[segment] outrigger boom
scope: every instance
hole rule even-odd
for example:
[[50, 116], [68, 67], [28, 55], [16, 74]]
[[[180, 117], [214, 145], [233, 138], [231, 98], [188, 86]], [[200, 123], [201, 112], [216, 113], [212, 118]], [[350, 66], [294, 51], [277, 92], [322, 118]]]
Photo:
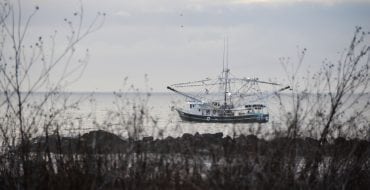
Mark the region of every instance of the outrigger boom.
[[187, 94], [174, 89], [169, 86], [167, 86], [167, 90], [168, 89], [174, 92], [184, 96], [191, 99], [196, 102], [202, 102], [202, 100], [198, 99]]

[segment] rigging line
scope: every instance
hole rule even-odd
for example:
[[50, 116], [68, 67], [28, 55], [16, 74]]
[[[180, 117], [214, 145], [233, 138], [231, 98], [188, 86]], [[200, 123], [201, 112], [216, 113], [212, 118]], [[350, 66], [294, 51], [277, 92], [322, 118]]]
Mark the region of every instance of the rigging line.
[[[265, 105], [267, 105], [267, 97], [263, 98], [262, 99], [262, 103]], [[260, 92], [260, 97], [263, 97], [263, 94], [260, 88], [259, 89], [261, 93]]]
[[290, 89], [290, 87], [288, 86], [283, 88], [282, 88], [274, 92], [268, 93], [267, 93], [264, 95], [260, 97], [253, 100], [255, 102], [261, 99], [266, 99], [270, 97], [271, 96], [275, 95], [277, 93], [281, 92], [285, 90]]
[[262, 83], [266, 84], [275, 85], [281, 85], [281, 84], [270, 82], [263, 81], [256, 79], [252, 78], [254, 79], [242, 78], [231, 78], [231, 80], [236, 80], [248, 82]]
[[197, 81], [192, 81], [188, 82], [178, 83], [170, 85], [171, 86], [185, 85], [188, 84], [200, 83], [204, 83], [205, 81], [209, 81], [213, 79], [208, 78], [206, 79], [205, 79]]
[[242, 93], [240, 92], [234, 93], [238, 95], [239, 95], [239, 100], [240, 98], [239, 102], [240, 102], [247, 97], [255, 96], [256, 94], [256, 92], [249, 92], [253, 90], [256, 91], [256, 89], [251, 85], [252, 86], [247, 86], [249, 87], [245, 90], [246, 91]]
[[[177, 88], [191, 87], [204, 86], [211, 86], [221, 84], [225, 84], [225, 82], [213, 82], [215, 83], [203, 84], [194, 84], [184, 85], [186, 84], [182, 85], [170, 85]], [[238, 81], [234, 81], [230, 82], [231, 81], [227, 82], [233, 84], [240, 82]]]
[[[236, 92], [237, 93], [239, 93], [245, 86], [249, 84], [248, 82], [244, 83]], [[250, 86], [249, 90], [251, 88]]]
[[209, 94], [210, 90], [213, 91], [212, 86], [211, 88], [207, 87], [209, 88], [205, 88], [208, 86], [210, 86], [210, 85], [203, 83], [202, 87], [203, 85], [204, 87], [204, 91], [200, 91], [198, 94], [198, 96], [199, 96], [204, 99], [210, 101], [208, 100], [212, 100], [206, 97], [211, 96], [210, 92]]
[[207, 86], [211, 86], [219, 84], [222, 84], [220, 83], [211, 83], [209, 84], [194, 84], [184, 85], [180, 85], [172, 86], [178, 88], [192, 87]]
[[254, 99], [249, 102], [256, 102], [260, 100], [265, 100], [264, 103], [266, 100], [267, 99], [271, 96], [275, 94], [273, 93], [268, 93], [268, 94]]
[[[264, 81], [260, 80], [257, 78], [238, 78], [234, 76], [234, 74], [229, 71], [228, 75], [228, 79], [233, 80], [237, 80], [241, 81], [250, 82], [263, 83], [273, 85], [282, 85], [278, 83]], [[221, 77], [222, 79], [224, 78], [222, 77]]]
[[261, 101], [265, 104], [267, 103], [267, 99], [271, 96], [275, 94], [273, 93], [267, 93], [266, 95], [262, 95], [264, 94], [262, 93], [260, 88], [255, 90], [258, 92], [259, 92], [259, 96], [258, 95], [255, 96], [258, 96], [258, 97], [252, 100], [251, 102], [254, 102]]

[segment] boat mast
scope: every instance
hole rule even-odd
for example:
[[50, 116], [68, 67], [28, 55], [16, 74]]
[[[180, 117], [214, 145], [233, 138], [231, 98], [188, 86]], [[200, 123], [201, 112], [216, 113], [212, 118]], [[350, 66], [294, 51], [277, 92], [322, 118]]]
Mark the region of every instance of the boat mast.
[[[228, 75], [229, 71], [228, 66], [228, 40], [227, 37], [224, 41], [224, 47], [223, 64], [223, 71], [225, 79], [224, 97], [224, 105], [226, 109], [227, 103], [227, 96], [228, 80]], [[225, 61], [226, 63], [226, 70], [225, 67]], [[226, 55], [226, 60], [225, 57], [225, 53]]]

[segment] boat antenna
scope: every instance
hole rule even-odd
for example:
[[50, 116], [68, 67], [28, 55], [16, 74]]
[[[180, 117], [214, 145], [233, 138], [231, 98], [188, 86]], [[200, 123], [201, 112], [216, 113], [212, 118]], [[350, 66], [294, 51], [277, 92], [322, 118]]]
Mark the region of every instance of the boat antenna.
[[228, 50], [229, 52], [228, 45], [228, 38], [226, 38], [226, 44], [223, 45], [225, 45], [224, 49], [226, 49], [226, 61], [225, 59], [226, 65], [226, 71], [224, 67], [224, 69], [225, 77], [224, 75], [225, 79], [225, 83], [224, 96], [224, 105], [226, 109], [227, 103], [227, 97], [228, 81], [228, 71], [229, 73], [228, 64]]
[[227, 36], [226, 38], [226, 70], [228, 70], [229, 62], [229, 41]]
[[226, 38], [224, 38], [224, 45], [223, 52], [223, 56], [222, 65], [223, 63], [222, 77], [224, 77], [225, 67], [225, 56], [226, 46], [225, 48], [226, 44]]

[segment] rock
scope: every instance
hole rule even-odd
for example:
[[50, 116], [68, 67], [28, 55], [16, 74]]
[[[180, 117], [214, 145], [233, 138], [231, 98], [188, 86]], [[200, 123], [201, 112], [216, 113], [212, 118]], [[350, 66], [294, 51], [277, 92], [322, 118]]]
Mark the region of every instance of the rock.
[[155, 139], [151, 136], [147, 136], [149, 137], [143, 137], [142, 141], [145, 142], [151, 142]]
[[214, 133], [216, 134], [204, 133], [206, 134], [202, 134], [201, 137], [202, 137], [204, 141], [208, 142], [217, 143], [221, 142], [223, 135], [223, 133]]
[[184, 133], [181, 138], [183, 139], [181, 140], [189, 140], [193, 139], [193, 135], [188, 133]]
[[86, 147], [87, 148], [95, 152], [103, 153], [114, 152], [120, 152], [125, 148], [126, 142], [118, 136], [112, 133], [106, 131], [100, 130], [96, 131], [92, 131], [81, 136], [81, 140], [85, 143], [83, 143]]
[[120, 152], [124, 151], [128, 144], [118, 136], [112, 133], [106, 132], [108, 131], [99, 130], [97, 131], [92, 131], [81, 136], [75, 137], [64, 137], [56, 135], [45, 136], [39, 137], [34, 138], [31, 142], [31, 151], [49, 151], [55, 153], [80, 153], [84, 152], [107, 153]]

